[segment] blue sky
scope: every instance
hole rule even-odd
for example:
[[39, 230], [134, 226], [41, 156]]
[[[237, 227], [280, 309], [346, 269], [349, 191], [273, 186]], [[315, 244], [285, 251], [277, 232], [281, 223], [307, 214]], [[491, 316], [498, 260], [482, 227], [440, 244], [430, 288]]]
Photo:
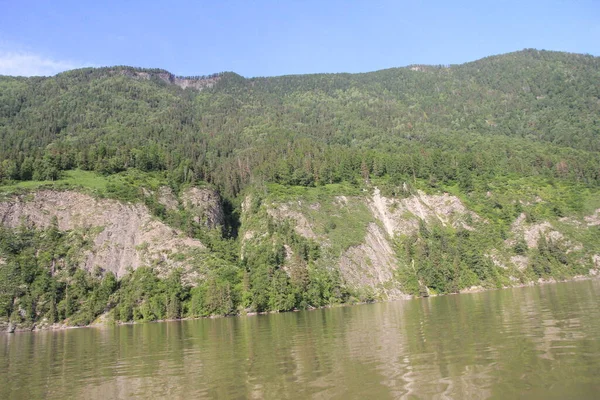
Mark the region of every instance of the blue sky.
[[125, 65], [163, 68], [179, 75], [200, 75], [223, 71], [233, 71], [248, 77], [321, 72], [363, 72], [412, 64], [457, 64], [495, 54], [530, 48], [565, 51], [600, 55], [600, 0], [442, 1], [396, 1], [382, 0], [360, 1], [285, 1], [139, 1], [135, 0], [107, 1], [57, 1], [0, 0], [0, 75], [51, 75], [64, 70], [85, 66]]

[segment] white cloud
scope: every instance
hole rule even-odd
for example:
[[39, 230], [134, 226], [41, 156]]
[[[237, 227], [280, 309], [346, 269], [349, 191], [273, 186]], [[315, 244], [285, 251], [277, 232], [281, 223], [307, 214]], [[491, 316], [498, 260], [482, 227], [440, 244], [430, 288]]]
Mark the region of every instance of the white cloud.
[[32, 52], [22, 51], [7, 51], [0, 49], [0, 75], [27, 76], [50, 76], [66, 70], [83, 67], [83, 64], [69, 61], [51, 59]]

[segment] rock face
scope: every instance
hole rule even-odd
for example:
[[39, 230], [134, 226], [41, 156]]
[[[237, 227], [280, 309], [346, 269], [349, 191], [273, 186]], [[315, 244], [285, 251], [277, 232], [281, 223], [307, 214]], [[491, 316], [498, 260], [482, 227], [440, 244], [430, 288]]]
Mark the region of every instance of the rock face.
[[154, 265], [163, 270], [185, 265], [177, 255], [183, 256], [191, 250], [205, 248], [203, 244], [197, 240], [186, 237], [180, 232], [153, 218], [145, 206], [137, 204], [126, 204], [113, 200], [97, 199], [79, 192], [43, 190], [32, 194], [16, 196], [6, 201], [0, 202], [0, 221], [3, 225], [14, 228], [24, 223], [29, 226], [40, 228], [48, 227], [56, 215], [59, 230], [88, 229], [98, 233], [94, 236], [92, 249], [85, 251], [85, 256], [81, 266], [89, 271], [97, 266], [107, 271], [112, 271], [118, 277], [124, 276], [128, 268], [135, 269], [143, 265]]
[[[372, 194], [365, 196], [334, 196], [323, 200], [329, 203], [295, 201], [284, 203], [265, 203], [266, 214], [277, 222], [290, 220], [297, 234], [320, 244], [324, 252], [328, 252], [346, 284], [357, 289], [371, 287], [380, 298], [393, 299], [406, 297], [401, 291], [394, 275], [398, 267], [394, 241], [397, 236], [414, 233], [419, 228], [419, 220], [472, 230], [469, 224], [482, 221], [480, 217], [466, 208], [458, 198], [447, 194], [439, 195], [428, 195], [422, 192], [404, 199], [390, 198], [383, 196], [378, 188], [374, 188]], [[356, 224], [353, 234], [363, 239], [343, 249], [338, 253], [333, 254], [331, 250], [339, 239], [333, 236], [331, 230], [344, 228], [327, 227], [322, 224], [332, 216], [364, 221]], [[242, 258], [246, 242], [270, 239], [256, 226], [246, 226], [242, 237]], [[250, 198], [243, 203], [243, 213], [250, 213]]]
[[[511, 227], [511, 231], [515, 236], [519, 236], [523, 238], [527, 244], [528, 248], [536, 248], [541, 237], [543, 236], [548, 240], [559, 241], [563, 239], [563, 235], [559, 232], [553, 229], [552, 225], [548, 222], [544, 221], [544, 222], [530, 224], [526, 224], [526, 215], [522, 212], [517, 219], [513, 223]], [[507, 245], [514, 245], [513, 241], [508, 240]]]
[[318, 238], [314, 232], [311, 225], [307, 219], [305, 215], [290, 208], [290, 205], [283, 204], [276, 208], [271, 208], [267, 209], [267, 213], [276, 220], [282, 220], [288, 218], [294, 220], [294, 229], [298, 234], [307, 238], [314, 239]]
[[193, 220], [197, 223], [202, 224], [211, 229], [224, 225], [224, 215], [221, 198], [218, 192], [210, 188], [204, 187], [203, 188], [193, 187], [183, 190], [179, 198], [175, 195], [170, 187], [166, 186], [160, 186], [156, 192], [144, 189], [144, 193], [146, 197], [156, 196], [156, 200], [168, 211], [175, 211], [181, 206], [192, 215]]
[[[242, 204], [242, 214], [256, 216], [244, 218], [240, 237], [242, 258], [249, 244], [274, 240], [267, 232], [266, 225], [260, 225], [261, 220], [271, 219], [275, 225], [288, 219], [296, 234], [318, 244], [327, 267], [337, 268], [346, 285], [355, 289], [372, 288], [377, 297], [384, 299], [393, 299], [406, 297], [401, 291], [396, 274], [401, 262], [398, 258], [396, 250], [397, 240], [406, 235], [413, 235], [419, 228], [420, 220], [430, 225], [435, 224], [471, 231], [485, 228], [488, 222], [465, 206], [460, 199], [447, 193], [431, 195], [420, 191], [406, 198], [385, 197], [376, 186], [370, 193], [352, 196], [321, 194], [314, 197], [283, 201], [267, 198], [251, 208], [252, 200], [249, 196]], [[528, 224], [525, 214], [521, 214], [514, 221], [505, 241], [500, 247], [491, 249], [489, 254], [485, 254], [496, 266], [507, 271], [509, 279], [517, 281], [531, 265], [529, 255], [515, 254], [514, 245], [522, 240], [531, 251], [535, 251], [542, 237], [559, 245], [569, 254], [573, 253], [585, 264], [590, 264], [595, 275], [600, 267], [600, 256], [582, 255], [583, 246], [571, 238], [558, 222], [540, 221]], [[598, 226], [600, 209], [579, 221], [564, 220], [560, 223], [582, 226]], [[353, 223], [343, 223], [349, 219]]]
[[119, 74], [127, 76], [134, 79], [149, 80], [155, 77], [168, 84], [178, 86], [183, 89], [191, 88], [197, 90], [201, 90], [205, 88], [211, 88], [220, 80], [220, 76], [203, 77], [199, 78], [185, 77], [179, 77], [165, 71], [153, 73], [155, 72], [138, 71], [129, 69], [115, 69], [108, 72], [115, 74]]
[[[420, 221], [469, 230], [481, 229], [487, 222], [469, 209], [458, 198], [448, 194], [430, 195], [420, 192], [405, 198], [384, 197], [376, 187], [371, 193], [349, 196], [324, 195], [310, 200], [298, 199], [292, 201], [262, 200], [253, 202], [249, 196], [242, 204], [242, 226], [240, 234], [240, 255], [243, 259], [248, 244], [263, 244], [267, 241], [273, 241], [268, 224], [289, 221], [296, 234], [318, 244], [323, 257], [318, 259], [329, 268], [336, 268], [347, 285], [356, 289], [371, 288], [380, 299], [394, 299], [404, 297], [396, 278], [399, 261], [396, 252], [397, 239], [405, 235], [410, 235], [418, 230]], [[206, 249], [202, 242], [190, 238], [153, 217], [144, 205], [123, 203], [113, 200], [99, 199], [74, 191], [41, 190], [33, 193], [14, 196], [0, 202], [0, 223], [13, 229], [23, 224], [39, 228], [50, 227], [55, 216], [60, 230], [84, 230], [93, 243], [90, 248], [82, 249], [81, 267], [90, 270], [99, 267], [121, 277], [131, 268], [150, 265], [165, 273], [176, 267], [190, 267], [189, 257], [199, 255], [201, 263]], [[523, 240], [529, 249], [535, 249], [542, 237], [565, 246], [569, 252], [581, 250], [581, 244], [569, 239], [568, 231], [560, 230], [560, 224], [596, 226], [599, 210], [580, 221], [545, 222], [527, 223], [525, 213], [516, 218], [504, 243], [487, 254], [498, 267], [517, 272], [527, 270], [530, 260], [526, 255], [515, 255], [512, 249], [519, 240]], [[160, 187], [156, 193], [148, 192], [170, 211], [185, 209], [192, 219], [210, 229], [222, 227], [225, 218], [220, 195], [214, 189], [193, 187], [183, 190], [178, 197], [167, 187]], [[600, 256], [587, 256], [586, 262], [596, 271], [600, 268]], [[286, 262], [293, 258], [291, 243], [282, 243], [286, 250]]]
[[[420, 191], [415, 195], [402, 199], [385, 198], [378, 188], [374, 188], [372, 195], [364, 199], [372, 215], [373, 222], [368, 225], [364, 241], [361, 245], [351, 247], [342, 254], [339, 261], [340, 271], [346, 282], [355, 287], [367, 286], [378, 290], [379, 294], [388, 299], [393, 299], [405, 297], [395, 283], [394, 273], [398, 267], [398, 262], [394, 248], [393, 240], [396, 236], [415, 232], [418, 228], [420, 219], [429, 222], [439, 222], [444, 226], [448, 225], [473, 230], [465, 221], [470, 218], [472, 222], [482, 220], [476, 214], [468, 211], [458, 198], [447, 194], [439, 195], [427, 195]], [[342, 206], [350, 200], [343, 196], [342, 202], [338, 201]]]
[[398, 234], [410, 234], [418, 228], [418, 220], [433, 221], [439, 221], [445, 226], [449, 224], [455, 227], [462, 227], [466, 229], [472, 229], [465, 221], [467, 214], [474, 220], [481, 219], [474, 213], [468, 211], [457, 197], [446, 194], [440, 195], [427, 195], [420, 191], [415, 195], [402, 199], [392, 199], [381, 196], [380, 190], [375, 187], [373, 195], [368, 204], [374, 215], [384, 226], [388, 235], [392, 237]]
[[353, 246], [343, 253], [339, 260], [339, 264], [340, 271], [347, 284], [358, 288], [367, 286], [374, 288], [383, 285], [380, 289], [382, 295], [388, 299], [395, 299], [405, 297], [399, 289], [393, 285], [384, 285], [389, 282], [393, 282], [393, 274], [397, 266], [397, 261], [393, 250], [389, 240], [384, 231], [375, 222], [368, 225], [364, 243], [358, 246]]
[[185, 209], [191, 212], [196, 223], [203, 223], [210, 229], [215, 228], [224, 224], [224, 215], [220, 195], [214, 190], [206, 188], [199, 188], [193, 187], [184, 191], [181, 196], [182, 202]]
[[590, 226], [596, 226], [600, 225], [600, 209], [596, 209], [594, 213], [594, 214], [591, 215], [584, 218], [587, 225]]
[[178, 209], [179, 204], [178, 200], [169, 186], [163, 186], [158, 189], [158, 202], [164, 206], [166, 210], [170, 211]]

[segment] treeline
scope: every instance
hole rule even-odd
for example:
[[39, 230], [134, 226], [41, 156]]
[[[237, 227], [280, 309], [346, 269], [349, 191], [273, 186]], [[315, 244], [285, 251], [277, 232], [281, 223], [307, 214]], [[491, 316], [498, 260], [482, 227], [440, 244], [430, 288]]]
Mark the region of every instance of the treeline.
[[[466, 191], [472, 190], [474, 181], [509, 175], [529, 177], [540, 176], [579, 182], [592, 186], [600, 186], [600, 154], [500, 138], [479, 140], [449, 147], [444, 143], [424, 145], [420, 143], [397, 145], [388, 150], [362, 149], [339, 145], [324, 146], [310, 139], [291, 138], [287, 140], [272, 140], [259, 147], [227, 155], [208, 154], [206, 145], [200, 145], [196, 156], [181, 156], [164, 145], [154, 144], [139, 148], [106, 146], [102, 144], [81, 149], [61, 143], [50, 145], [42, 152], [27, 156], [22, 152], [0, 163], [0, 181], [25, 180], [57, 180], [63, 170], [80, 169], [110, 175], [134, 168], [145, 172], [164, 171], [173, 184], [211, 182], [227, 196], [234, 197], [251, 181], [256, 179], [287, 185], [313, 186], [387, 176], [396, 182], [425, 179], [432, 185], [457, 183]], [[460, 141], [459, 135], [449, 135]]]

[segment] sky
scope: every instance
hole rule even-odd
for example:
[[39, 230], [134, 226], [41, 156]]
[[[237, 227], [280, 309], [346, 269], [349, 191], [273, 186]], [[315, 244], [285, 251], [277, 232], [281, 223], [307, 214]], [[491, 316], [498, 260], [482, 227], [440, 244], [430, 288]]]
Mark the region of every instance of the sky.
[[0, 75], [52, 75], [65, 70], [89, 66], [125, 65], [165, 69], [177, 75], [203, 75], [230, 70], [247, 77], [328, 72], [365, 72], [414, 64], [459, 64], [491, 55], [532, 48], [600, 55], [600, 0], [489, 0], [466, 1], [456, 0], [404, 1], [381, 0], [359, 1], [322, 0], [236, 1], [232, 0], [192, 1], [113, 0], [94, 1], [0, 0]]

